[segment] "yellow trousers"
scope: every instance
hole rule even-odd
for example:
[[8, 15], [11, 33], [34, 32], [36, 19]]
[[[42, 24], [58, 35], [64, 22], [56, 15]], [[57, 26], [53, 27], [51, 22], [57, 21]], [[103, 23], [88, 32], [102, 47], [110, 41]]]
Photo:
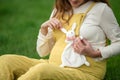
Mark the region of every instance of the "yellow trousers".
[[62, 68], [53, 64], [48, 63], [48, 61], [46, 60], [39, 59], [41, 60], [36, 59], [32, 59], [24, 56], [14, 55], [2, 55], [4, 56], [0, 56], [0, 80], [100, 80], [95, 77], [91, 75], [85, 73], [79, 70], [72, 68]]

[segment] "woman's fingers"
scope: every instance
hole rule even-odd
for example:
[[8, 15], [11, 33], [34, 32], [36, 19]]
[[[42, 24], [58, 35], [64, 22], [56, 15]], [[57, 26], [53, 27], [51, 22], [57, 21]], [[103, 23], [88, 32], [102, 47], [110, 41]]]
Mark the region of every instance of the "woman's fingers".
[[90, 46], [90, 44], [86, 39], [82, 39], [83, 44], [87, 46]]
[[60, 29], [62, 26], [61, 22], [57, 19], [55, 18], [53, 18], [45, 22], [41, 25], [41, 29], [40, 29], [42, 33], [42, 34], [46, 35], [48, 32], [48, 27], [52, 29], [52, 30], [56, 29]]
[[84, 46], [84, 45], [82, 41], [78, 36], [74, 41], [74, 45], [80, 47]]
[[55, 29], [60, 29], [62, 26], [61, 22], [57, 19], [55, 18], [53, 18], [45, 22], [41, 25], [41, 27], [46, 28], [50, 27], [50, 28], [54, 30]]
[[49, 22], [53, 30], [54, 29], [60, 29], [62, 26], [61, 22], [57, 19], [55, 18], [50, 19], [50, 22]]
[[85, 48], [85, 46], [81, 39], [79, 37], [77, 38], [76, 38], [73, 44], [73, 47], [75, 51], [76, 52], [81, 54], [83, 52]]

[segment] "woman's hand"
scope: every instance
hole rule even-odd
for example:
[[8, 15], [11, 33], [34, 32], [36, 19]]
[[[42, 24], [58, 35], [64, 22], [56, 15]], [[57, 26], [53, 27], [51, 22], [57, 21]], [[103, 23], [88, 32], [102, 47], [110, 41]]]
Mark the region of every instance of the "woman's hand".
[[48, 33], [48, 27], [52, 29], [52, 30], [56, 29], [60, 29], [62, 26], [61, 22], [57, 19], [55, 18], [51, 18], [51, 19], [45, 22], [41, 25], [41, 33], [45, 35]]
[[77, 37], [74, 42], [73, 45], [73, 47], [75, 51], [76, 52], [80, 54], [86, 55], [90, 57], [96, 58], [97, 57], [101, 57], [101, 52], [98, 50], [95, 51], [92, 47], [90, 43], [85, 39], [83, 37], [82, 41], [79, 37]]

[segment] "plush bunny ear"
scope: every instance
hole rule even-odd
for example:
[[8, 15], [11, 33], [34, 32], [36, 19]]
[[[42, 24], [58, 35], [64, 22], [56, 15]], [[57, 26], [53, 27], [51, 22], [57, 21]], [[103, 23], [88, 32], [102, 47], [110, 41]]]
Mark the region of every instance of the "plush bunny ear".
[[66, 34], [67, 32], [68, 31], [64, 28], [59, 29]]
[[72, 26], [72, 30], [74, 31], [76, 27], [76, 23], [74, 22]]

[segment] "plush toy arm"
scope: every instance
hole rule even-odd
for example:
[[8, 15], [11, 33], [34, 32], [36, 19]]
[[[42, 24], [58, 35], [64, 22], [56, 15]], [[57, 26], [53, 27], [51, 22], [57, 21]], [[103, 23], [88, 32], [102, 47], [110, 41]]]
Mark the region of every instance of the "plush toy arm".
[[81, 35], [80, 37], [81, 41], [83, 38]]
[[60, 28], [61, 31], [66, 34], [67, 32], [68, 31], [64, 28]]
[[72, 26], [72, 30], [74, 31], [76, 27], [77, 24], [74, 22]]

